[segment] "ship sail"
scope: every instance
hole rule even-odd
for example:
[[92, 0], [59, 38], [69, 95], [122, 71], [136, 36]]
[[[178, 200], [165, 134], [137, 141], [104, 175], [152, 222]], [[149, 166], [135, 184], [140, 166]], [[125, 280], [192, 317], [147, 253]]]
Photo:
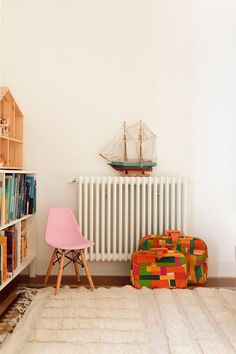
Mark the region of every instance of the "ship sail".
[[140, 122], [131, 126], [127, 127], [126, 123], [125, 121], [121, 131], [119, 135], [110, 142], [101, 153], [100, 155], [109, 162], [111, 166], [117, 170], [122, 171], [126, 171], [127, 174], [129, 170], [141, 171], [143, 172], [148, 171], [152, 171], [152, 167], [156, 166], [156, 135], [148, 128], [146, 124], [141, 121]]
[[[110, 162], [115, 161], [123, 161], [128, 160], [128, 161], [132, 160], [131, 155], [135, 160], [136, 152], [136, 142], [134, 138], [130, 135], [129, 129], [125, 128], [126, 129], [124, 132], [123, 127], [122, 129], [118, 135], [118, 136], [111, 140], [105, 148], [100, 154], [103, 157]], [[125, 138], [123, 137], [126, 136]]]
[[140, 122], [128, 128], [129, 134], [133, 141], [135, 141], [136, 152], [135, 157], [136, 155], [136, 161], [156, 161], [156, 136], [148, 127], [144, 122], [140, 121]]

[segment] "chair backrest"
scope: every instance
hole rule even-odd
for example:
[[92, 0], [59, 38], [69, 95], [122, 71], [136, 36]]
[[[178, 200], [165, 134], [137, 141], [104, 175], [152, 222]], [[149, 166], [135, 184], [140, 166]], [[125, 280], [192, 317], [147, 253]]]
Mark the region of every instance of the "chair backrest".
[[78, 224], [74, 214], [71, 209], [67, 208], [63, 208], [50, 208], [49, 212], [46, 230], [46, 242], [49, 244], [54, 246], [64, 244], [76, 242], [84, 240], [84, 238], [81, 232]]

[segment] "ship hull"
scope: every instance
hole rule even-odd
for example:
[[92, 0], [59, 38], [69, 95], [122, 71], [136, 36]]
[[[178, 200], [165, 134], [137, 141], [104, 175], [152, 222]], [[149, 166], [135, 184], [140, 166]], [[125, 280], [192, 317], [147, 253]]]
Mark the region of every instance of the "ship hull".
[[148, 172], [152, 172], [153, 169], [151, 168], [136, 168], [120, 167], [113, 167], [115, 170], [123, 172], [125, 171], [132, 172], [140, 172], [144, 171]]
[[151, 168], [157, 165], [157, 163], [155, 162], [151, 162], [147, 161], [139, 162], [117, 161], [113, 161], [109, 164], [113, 167], [133, 168], [141, 169], [146, 168]]
[[136, 175], [134, 174], [140, 175], [144, 175], [153, 171], [153, 167], [157, 165], [155, 162], [140, 162], [142, 163], [136, 162], [111, 162], [109, 165], [116, 170], [123, 174], [126, 174], [131, 175], [129, 174]]

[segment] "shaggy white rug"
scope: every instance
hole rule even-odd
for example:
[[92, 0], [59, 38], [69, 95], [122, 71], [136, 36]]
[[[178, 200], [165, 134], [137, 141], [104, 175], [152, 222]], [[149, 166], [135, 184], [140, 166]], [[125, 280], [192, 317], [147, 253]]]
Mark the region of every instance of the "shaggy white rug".
[[193, 290], [172, 290], [164, 289], [152, 290], [144, 288], [137, 290], [129, 286], [121, 288], [114, 288], [108, 289], [100, 288], [93, 291], [82, 288], [76, 289], [62, 288], [56, 298], [53, 294], [54, 289], [50, 288], [40, 290], [14, 331], [1, 350], [1, 354], [59, 354], [151, 354], [180, 353], [187, 354], [196, 353], [213, 354], [217, 353], [224, 354], [236, 353], [236, 290], [199, 288]]

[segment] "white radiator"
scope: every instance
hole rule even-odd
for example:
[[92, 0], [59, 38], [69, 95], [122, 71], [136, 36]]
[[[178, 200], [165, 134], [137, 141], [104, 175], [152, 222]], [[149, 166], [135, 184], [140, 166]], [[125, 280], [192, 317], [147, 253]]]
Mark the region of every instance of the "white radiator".
[[180, 177], [79, 177], [70, 179], [70, 182], [76, 182], [78, 189], [78, 219], [82, 232], [87, 239], [94, 241], [95, 245], [87, 251], [87, 258], [91, 261], [125, 261], [129, 260], [131, 253], [137, 249], [140, 237], [146, 234], [162, 234], [165, 229], [181, 229], [185, 234], [186, 224], [186, 201], [187, 179]]

